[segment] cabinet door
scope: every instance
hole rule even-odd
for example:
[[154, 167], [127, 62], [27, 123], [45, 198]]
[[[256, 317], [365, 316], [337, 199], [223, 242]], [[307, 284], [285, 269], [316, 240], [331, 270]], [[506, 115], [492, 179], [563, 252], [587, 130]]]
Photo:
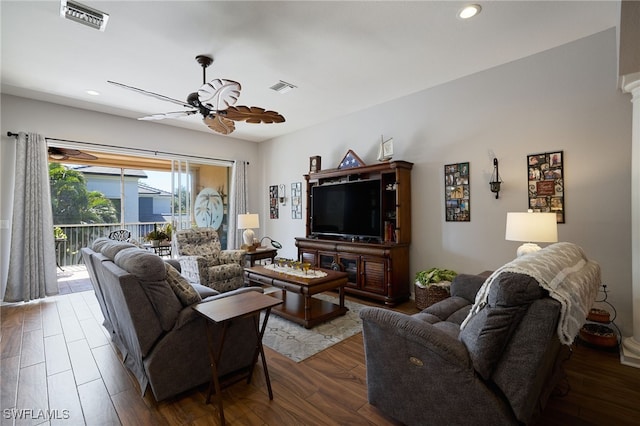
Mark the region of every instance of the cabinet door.
[[334, 252], [318, 252], [318, 267], [326, 269], [331, 269], [336, 260], [336, 256]]
[[360, 283], [360, 288], [363, 290], [379, 294], [387, 295], [387, 287], [386, 283], [388, 282], [387, 275], [389, 261], [383, 258], [363, 256], [361, 259], [361, 269], [362, 271]]
[[338, 262], [341, 266], [342, 270], [348, 274], [348, 281], [346, 285], [347, 287], [358, 288], [359, 286], [358, 280], [359, 274], [359, 256], [346, 256], [338, 255]]
[[299, 257], [300, 261], [304, 262], [308, 262], [310, 263], [312, 267], [317, 267], [317, 252], [314, 250], [308, 250], [303, 249], [299, 250]]

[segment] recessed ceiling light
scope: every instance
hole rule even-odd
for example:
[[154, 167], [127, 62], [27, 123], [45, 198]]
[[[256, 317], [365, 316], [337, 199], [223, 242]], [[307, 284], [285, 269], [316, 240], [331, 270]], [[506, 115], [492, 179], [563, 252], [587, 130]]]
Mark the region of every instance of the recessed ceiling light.
[[464, 7], [458, 12], [458, 17], [461, 19], [468, 19], [473, 17], [480, 13], [481, 9], [482, 9], [480, 5], [476, 4], [472, 4]]
[[93, 90], [86, 90], [86, 93], [92, 96], [99, 96], [100, 94], [100, 92]]

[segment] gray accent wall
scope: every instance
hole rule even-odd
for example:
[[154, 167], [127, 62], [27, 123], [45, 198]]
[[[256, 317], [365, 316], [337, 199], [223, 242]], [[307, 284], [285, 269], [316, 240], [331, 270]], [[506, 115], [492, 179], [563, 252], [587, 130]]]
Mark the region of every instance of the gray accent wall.
[[[564, 150], [566, 223], [558, 225], [559, 240], [577, 243], [602, 266], [603, 280], [610, 291], [610, 300], [618, 310], [618, 323], [627, 335], [631, 333], [631, 244], [630, 235], [631, 159], [631, 97], [617, 87], [617, 52], [616, 33], [614, 28], [569, 44], [463, 78], [310, 128], [260, 144], [265, 184], [289, 184], [308, 172], [308, 156], [321, 155], [323, 168], [335, 168], [349, 149], [354, 150], [366, 164], [375, 164], [381, 135], [394, 138], [394, 159], [413, 162], [412, 183], [412, 219], [411, 274], [435, 266], [471, 273], [493, 270], [514, 258], [519, 243], [504, 240], [506, 212], [526, 210], [528, 205], [526, 155], [559, 150]], [[444, 164], [470, 161], [471, 222], [446, 222], [444, 212]], [[268, 235], [288, 243], [285, 255], [296, 256], [290, 241], [304, 233], [304, 222], [292, 219], [287, 211], [277, 220], [266, 221]], [[498, 157], [503, 184], [499, 200], [489, 190], [493, 156]], [[263, 205], [268, 205], [265, 187]]]

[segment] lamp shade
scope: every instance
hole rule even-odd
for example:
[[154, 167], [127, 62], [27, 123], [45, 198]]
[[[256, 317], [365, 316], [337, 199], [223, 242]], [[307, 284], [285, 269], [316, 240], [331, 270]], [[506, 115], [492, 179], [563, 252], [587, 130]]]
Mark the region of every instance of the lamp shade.
[[533, 242], [558, 242], [557, 229], [557, 221], [555, 213], [512, 212], [507, 212], [505, 239], [510, 241]]
[[511, 212], [507, 212], [505, 240], [527, 242], [517, 249], [517, 256], [540, 250], [539, 246], [531, 243], [540, 242], [558, 242], [556, 213]]
[[239, 214], [237, 223], [238, 229], [250, 229], [259, 228], [259, 214], [254, 214], [247, 213], [245, 214]]

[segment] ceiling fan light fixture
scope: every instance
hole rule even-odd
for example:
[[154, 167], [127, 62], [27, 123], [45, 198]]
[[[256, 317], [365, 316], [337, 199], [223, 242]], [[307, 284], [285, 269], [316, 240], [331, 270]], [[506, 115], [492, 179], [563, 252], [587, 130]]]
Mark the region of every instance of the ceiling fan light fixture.
[[66, 156], [62, 154], [56, 153], [49, 153], [49, 157], [54, 160], [62, 160], [66, 158]]
[[279, 82], [271, 86], [270, 89], [271, 89], [282, 94], [284, 94], [290, 91], [295, 88], [297, 88], [298, 87], [292, 84], [281, 80]]
[[100, 11], [71, 0], [61, 0], [60, 11], [60, 16], [62, 17], [82, 24], [98, 30], [104, 32], [110, 15]]

